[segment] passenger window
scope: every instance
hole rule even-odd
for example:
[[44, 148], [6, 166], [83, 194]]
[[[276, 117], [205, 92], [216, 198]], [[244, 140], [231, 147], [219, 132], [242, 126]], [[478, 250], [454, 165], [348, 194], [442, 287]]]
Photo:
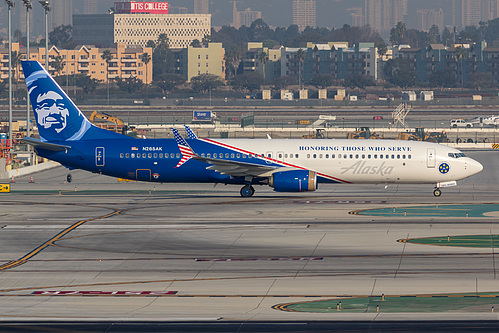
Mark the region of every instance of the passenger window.
[[[173, 153], [170, 154], [170, 157], [173, 158], [175, 157], [175, 154]], [[209, 154], [208, 154], [209, 155]], [[209, 157], [209, 156], [208, 156]]]
[[225, 158], [229, 158], [229, 153], [225, 153]]
[[[202, 152], [201, 157], [205, 157], [205, 154], [203, 153]], [[165, 155], [166, 159], [168, 157], [166, 153]]]
[[413, 157], [410, 155], [408, 155], [408, 159], [411, 159]]
[[355, 158], [358, 159], [359, 157], [358, 153], [357, 155], [356, 153]]
[[402, 155], [402, 158], [405, 159], [406, 157], [406, 155]]
[[347, 157], [346, 153], [345, 155], [344, 153], [343, 158], [346, 159]]
[[148, 153], [147, 157], [150, 158], [152, 158], [152, 153]]
[[126, 153], [125, 157], [128, 158], [129, 158], [130, 154], [129, 156], [129, 153]]
[[299, 158], [299, 154], [295, 154], [295, 158]]
[[369, 159], [371, 159], [371, 155], [369, 153], [368, 158]]
[[180, 158], [180, 153], [177, 153], [176, 156], [176, 158]]
[[307, 154], [307, 158], [310, 158], [310, 154]]
[[400, 155], [397, 155], [397, 159], [400, 159]]
[[319, 154], [319, 158], [323, 158], [323, 155], [321, 154]]
[[137, 154], [137, 158], [141, 158], [141, 154]]
[[209, 153], [207, 153], [207, 158], [211, 158], [211, 154]]
[[316, 154], [313, 154], [313, 157], [314, 159], [318, 157], [317, 156]]
[[217, 153], [213, 153], [213, 158], [217, 158]]
[[230, 158], [232, 158], [236, 157], [235, 156], [234, 152], [233, 154], [232, 152], [230, 156], [232, 157]]
[[155, 158], [159, 157], [158, 156], [157, 152], [156, 154], [155, 152], [153, 156], [155, 157], [153, 158]]
[[163, 154], [161, 152], [159, 155], [159, 158], [163, 158]]
[[[331, 158], [335, 158], [335, 154], [333, 154], [332, 153]], [[339, 156], [341, 156], [340, 154]]]
[[133, 152], [131, 155], [131, 158], [135, 158], [135, 154]]
[[329, 154], [326, 154], [325, 157], [327, 160], [329, 158]]
[[284, 158], [288, 158], [288, 154], [286, 154], [285, 153]]
[[237, 154], [237, 158], [240, 158], [242, 156], [239, 154]]
[[391, 155], [391, 158], [394, 159], [395, 159], [395, 155]]
[[145, 153], [143, 153], [142, 156], [142, 158], [146, 158], [147, 154]]
[[363, 153], [362, 158], [363, 159], [365, 159], [365, 155]]
[[122, 153], [120, 153], [120, 158], [123, 158], [124, 156], [124, 154]]
[[380, 158], [381, 159], [383, 159], [383, 155], [381, 153]]
[[350, 154], [350, 159], [353, 159], [353, 154]]

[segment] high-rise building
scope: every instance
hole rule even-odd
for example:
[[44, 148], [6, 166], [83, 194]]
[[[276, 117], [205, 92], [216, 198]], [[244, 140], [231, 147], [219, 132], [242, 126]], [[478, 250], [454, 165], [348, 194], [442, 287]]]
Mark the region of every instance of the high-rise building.
[[53, 0], [49, 3], [51, 3], [51, 7], [52, 23], [52, 27], [56, 27], [62, 25], [72, 25], [72, 12], [73, 14], [72, 6], [72, 1], [62, 0]]
[[262, 18], [262, 12], [260, 11], [255, 11], [248, 8], [246, 10], [242, 11], [238, 11], [237, 8], [237, 4], [236, 6], [237, 1], [233, 1], [233, 21], [232, 26], [238, 29], [242, 26], [245, 26], [250, 27], [253, 22], [258, 19]]
[[492, 20], [499, 17], [499, 0], [452, 0], [452, 25], [462, 29], [466, 26], [476, 26], [482, 21]]
[[348, 8], [347, 11], [349, 14], [351, 18], [351, 26], [360, 27], [364, 25], [364, 21], [365, 21], [363, 13], [363, 8], [361, 7], [354, 7], [352, 8]]
[[308, 26], [312, 27], [316, 27], [316, 0], [293, 0], [293, 24], [297, 25], [301, 31]]
[[84, 14], [97, 14], [98, 12], [97, 6], [98, 2], [98, 0], [84, 0]]
[[419, 9], [417, 12], [417, 30], [427, 31], [434, 25], [438, 27], [441, 32], [444, 28], [444, 13], [442, 8], [438, 9]]
[[209, 0], [194, 0], [194, 13], [197, 14], [209, 14]]
[[403, 22], [407, 13], [407, 0], [365, 0], [364, 13], [366, 25], [370, 25], [374, 29], [382, 34], [386, 34], [399, 22]]
[[239, 24], [242, 26], [250, 27], [253, 22], [258, 19], [262, 19], [262, 12], [260, 11], [256, 11], [252, 10], [248, 7], [246, 10], [238, 12], [239, 16]]

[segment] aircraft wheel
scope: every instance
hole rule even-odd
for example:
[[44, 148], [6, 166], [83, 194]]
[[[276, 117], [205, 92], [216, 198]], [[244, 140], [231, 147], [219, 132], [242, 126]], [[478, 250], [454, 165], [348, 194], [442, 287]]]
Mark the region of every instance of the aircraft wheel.
[[241, 188], [240, 193], [242, 197], [252, 197], [255, 191], [253, 187], [249, 185], [246, 185]]
[[70, 183], [71, 183], [72, 179], [72, 175], [70, 174], [68, 174], [67, 177], [67, 182]]
[[434, 196], [437, 197], [441, 196], [442, 193], [440, 189], [438, 188], [436, 188], [433, 192]]

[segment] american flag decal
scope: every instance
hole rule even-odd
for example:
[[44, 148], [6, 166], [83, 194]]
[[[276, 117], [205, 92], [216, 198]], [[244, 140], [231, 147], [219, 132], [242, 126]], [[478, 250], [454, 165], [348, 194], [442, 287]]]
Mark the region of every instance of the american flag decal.
[[185, 129], [187, 134], [190, 140], [191, 139], [198, 139], [198, 137], [196, 135], [189, 126], [185, 125]]
[[176, 168], [180, 167], [182, 165], [190, 159], [195, 156], [195, 154], [184, 139], [183, 139], [179, 133], [176, 129], [172, 129], [173, 132], [180, 151], [182, 155], [182, 157], [178, 163], [175, 167]]

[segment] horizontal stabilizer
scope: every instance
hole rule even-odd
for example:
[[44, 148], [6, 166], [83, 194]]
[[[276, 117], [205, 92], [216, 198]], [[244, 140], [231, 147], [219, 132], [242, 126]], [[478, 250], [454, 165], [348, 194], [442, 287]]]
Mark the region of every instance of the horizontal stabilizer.
[[54, 143], [42, 142], [41, 140], [33, 138], [27, 137], [25, 137], [20, 140], [23, 142], [33, 146], [33, 147], [52, 151], [61, 151], [66, 150], [71, 148], [71, 146], [55, 144]]

